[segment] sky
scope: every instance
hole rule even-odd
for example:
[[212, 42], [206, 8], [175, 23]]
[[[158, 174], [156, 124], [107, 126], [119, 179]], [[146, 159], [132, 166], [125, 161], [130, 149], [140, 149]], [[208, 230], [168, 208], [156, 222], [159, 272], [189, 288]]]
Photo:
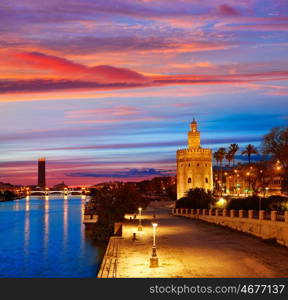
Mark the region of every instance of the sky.
[[288, 4], [287, 0], [91, 0], [51, 0], [47, 1], [31, 0], [0, 0], [0, 181], [16, 184], [37, 184], [37, 158], [46, 156], [47, 180], [49, 186], [63, 181], [71, 185], [88, 185], [111, 180], [142, 180], [156, 176], [175, 175], [176, 149], [186, 148], [189, 125], [194, 116], [198, 122], [203, 147], [215, 149], [237, 142], [241, 148], [250, 143], [260, 147], [262, 136], [274, 127], [287, 126], [288, 116]]

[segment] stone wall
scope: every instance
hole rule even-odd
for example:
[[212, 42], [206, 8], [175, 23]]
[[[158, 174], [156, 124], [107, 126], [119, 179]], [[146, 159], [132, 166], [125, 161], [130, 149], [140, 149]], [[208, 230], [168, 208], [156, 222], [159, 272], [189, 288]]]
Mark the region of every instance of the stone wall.
[[264, 211], [259, 211], [261, 212], [251, 210], [247, 211], [246, 210], [204, 209], [173, 209], [172, 213], [177, 216], [183, 216], [189, 218], [199, 219], [205, 221], [234, 229], [240, 231], [251, 234], [264, 239], [274, 239], [280, 244], [288, 247], [288, 210], [283, 215], [276, 211], [272, 211], [268, 213]]
[[178, 150], [177, 153], [177, 199], [184, 197], [186, 192], [194, 188], [203, 188], [206, 190], [213, 190], [212, 161], [212, 151], [209, 149], [197, 148], [199, 149], [192, 149]]

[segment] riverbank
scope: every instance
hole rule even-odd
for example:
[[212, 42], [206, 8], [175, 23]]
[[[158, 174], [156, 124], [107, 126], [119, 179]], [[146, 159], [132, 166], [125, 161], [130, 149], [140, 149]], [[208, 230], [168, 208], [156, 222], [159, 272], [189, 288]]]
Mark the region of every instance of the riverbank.
[[[112, 261], [115, 266], [107, 277], [126, 278], [156, 278], [195, 277], [199, 278], [204, 277], [288, 277], [288, 264], [287, 259], [288, 249], [273, 244], [269, 244], [255, 237], [226, 228], [196, 220], [188, 219], [171, 215], [169, 209], [163, 208], [149, 208], [143, 214], [143, 232], [137, 232], [138, 220], [124, 221], [122, 238], [118, 238], [114, 257]], [[149, 268], [152, 251], [152, 228], [151, 223], [155, 209], [158, 224], [156, 237], [157, 251], [159, 262], [159, 268]], [[133, 233], [136, 233], [136, 240], [133, 240]]]
[[0, 198], [0, 202], [6, 202], [18, 200], [25, 199], [25, 197], [15, 197], [11, 199], [5, 199], [5, 200], [2, 198]]

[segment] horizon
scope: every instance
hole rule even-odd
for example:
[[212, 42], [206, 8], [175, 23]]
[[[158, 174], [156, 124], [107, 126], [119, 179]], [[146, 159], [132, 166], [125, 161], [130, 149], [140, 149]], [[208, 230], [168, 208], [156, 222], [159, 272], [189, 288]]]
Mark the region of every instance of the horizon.
[[[163, 177], [176, 177], [176, 164], [175, 166], [175, 170], [166, 170], [165, 169], [166, 173], [157, 174], [157, 170], [153, 168], [143, 168], [140, 170], [136, 168], [124, 168], [119, 172], [111, 174], [104, 176], [103, 175], [90, 173], [87, 177], [93, 178], [94, 182], [83, 184], [76, 184], [78, 183], [68, 184], [71, 188], [80, 187], [85, 187], [104, 184], [110, 183], [121, 182], [127, 183], [128, 182], [135, 183], [147, 180], [152, 180], [156, 178]], [[243, 165], [248, 164], [248, 158], [241, 153], [244, 148], [240, 148], [235, 156], [235, 165], [230, 166], [226, 159], [226, 164], [223, 164], [223, 168], [228, 167], [228, 166], [232, 168], [236, 167], [240, 164]], [[35, 174], [34, 179], [35, 183], [26, 184], [6, 182], [0, 181], [2, 183], [7, 184], [27, 186], [37, 186], [38, 172], [38, 161], [44, 159], [47, 167], [47, 161], [45, 157], [40, 157], [35, 163]], [[253, 154], [251, 158], [251, 163], [256, 163], [262, 160], [266, 155], [262, 154], [258, 146], [259, 154]], [[55, 185], [63, 183], [67, 184], [63, 180], [58, 182], [54, 181], [53, 180], [53, 184], [47, 184], [47, 187], [51, 188]], [[219, 168], [213, 156], [212, 163], [213, 168]], [[46, 181], [47, 179], [47, 173], [49, 173], [49, 169], [46, 168]], [[201, 147], [205, 149], [205, 146], [201, 143]], [[227, 148], [231, 145], [226, 144], [225, 148]], [[219, 148], [213, 150], [214, 153]], [[182, 149], [186, 149], [185, 148], [179, 148], [176, 150]], [[132, 177], [127, 176], [129, 173]], [[98, 180], [94, 178], [101, 178]], [[135, 176], [136, 175], [136, 178], [132, 178]]]
[[176, 149], [187, 146], [187, 135], [193, 116], [197, 120], [203, 146], [214, 150], [236, 142], [242, 148], [249, 143], [259, 147], [262, 137], [273, 128], [288, 125], [288, 62], [287, 57], [288, 3], [282, 0], [250, 1], [210, 1], [199, 6], [198, 1], [132, 0], [116, 1], [65, 0], [61, 1], [51, 0], [44, 5], [35, 0], [23, 1], [10, 0], [0, 6], [0, 181], [16, 184], [31, 185], [37, 183], [37, 159], [43, 156], [47, 158], [46, 179], [50, 186], [63, 181], [70, 185], [86, 185], [95, 184], [108, 180], [138, 181], [171, 174], [176, 170]]

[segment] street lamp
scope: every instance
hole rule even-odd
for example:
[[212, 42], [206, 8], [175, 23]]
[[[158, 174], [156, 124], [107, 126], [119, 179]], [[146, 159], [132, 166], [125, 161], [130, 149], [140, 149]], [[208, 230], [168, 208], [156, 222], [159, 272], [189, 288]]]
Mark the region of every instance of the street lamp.
[[246, 176], [248, 176], [249, 186], [248, 191], [250, 194], [250, 188], [251, 184], [250, 177], [250, 172], [248, 172], [247, 171]]
[[265, 198], [267, 193], [268, 194], [269, 187], [265, 187]]
[[152, 223], [153, 229], [153, 240], [152, 251], [152, 255], [150, 259], [150, 267], [153, 268], [158, 267], [159, 265], [159, 260], [157, 256], [156, 239], [156, 227], [159, 225], [156, 223]]
[[142, 207], [140, 207], [138, 208], [139, 214], [139, 220], [138, 231], [142, 231], [141, 216]]

